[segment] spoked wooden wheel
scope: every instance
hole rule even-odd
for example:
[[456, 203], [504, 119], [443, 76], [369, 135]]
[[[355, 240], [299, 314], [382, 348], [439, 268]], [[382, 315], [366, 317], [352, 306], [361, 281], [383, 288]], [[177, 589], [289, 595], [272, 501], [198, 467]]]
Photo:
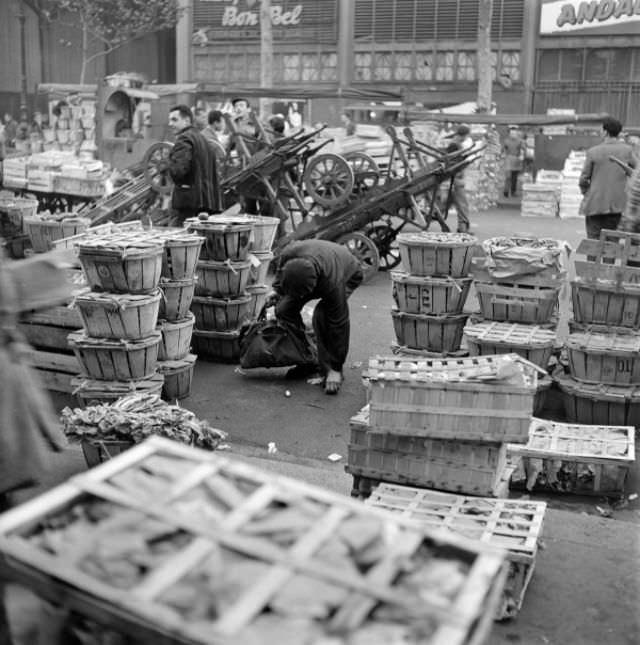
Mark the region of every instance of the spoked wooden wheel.
[[343, 155], [344, 159], [349, 163], [354, 173], [355, 191], [359, 193], [370, 189], [378, 185], [380, 178], [380, 170], [374, 159], [370, 156], [364, 153], [358, 152], [351, 152]]
[[159, 142], [151, 146], [146, 152], [143, 159], [144, 174], [147, 181], [155, 191], [161, 194], [168, 194], [172, 191], [173, 183], [168, 170], [168, 162], [170, 153], [174, 145], [168, 142]]
[[328, 153], [315, 156], [309, 161], [303, 176], [303, 184], [308, 195], [319, 205], [329, 208], [337, 207], [348, 199], [354, 189], [354, 174], [350, 165], [342, 156]]
[[390, 221], [383, 223], [384, 221], [372, 225], [366, 229], [365, 233], [375, 244], [379, 254], [380, 260], [379, 270], [389, 270], [398, 266], [402, 262], [396, 237], [398, 233], [403, 227], [405, 222], [400, 223], [399, 225], [394, 227]]
[[359, 232], [352, 232], [339, 237], [336, 242], [347, 247], [350, 251], [359, 261], [364, 275], [364, 282], [366, 282], [376, 274], [379, 268], [380, 260], [378, 251], [374, 242], [365, 235]]

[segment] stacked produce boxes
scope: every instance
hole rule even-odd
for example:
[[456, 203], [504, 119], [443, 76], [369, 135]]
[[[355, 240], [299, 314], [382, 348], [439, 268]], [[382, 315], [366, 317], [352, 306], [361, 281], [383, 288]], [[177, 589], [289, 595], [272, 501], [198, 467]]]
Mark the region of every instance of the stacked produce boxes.
[[[465, 343], [471, 355], [487, 355], [514, 352], [547, 371], [557, 344], [557, 316], [560, 292], [566, 281], [566, 252], [563, 244], [558, 240], [526, 237], [499, 237], [486, 240], [483, 244], [484, 257], [474, 257], [471, 270], [480, 307], [480, 318], [472, 317], [464, 330]], [[552, 382], [549, 376], [539, 379], [539, 394], [536, 401], [535, 413], [539, 414], [544, 404], [545, 396]]]
[[268, 289], [265, 284], [267, 270], [273, 255], [270, 251], [278, 224], [277, 218], [214, 215], [204, 219], [187, 220], [189, 230], [197, 232], [205, 238], [197, 268], [196, 294], [193, 300], [192, 309], [196, 319], [194, 335], [194, 351], [199, 355], [223, 362], [236, 362], [239, 357], [239, 338], [242, 325], [256, 315], [263, 307]]
[[29, 246], [29, 238], [24, 233], [23, 221], [25, 217], [35, 216], [38, 206], [38, 200], [15, 197], [10, 191], [0, 191], [0, 242], [6, 251], [9, 258], [18, 259], [25, 257], [25, 251]]
[[157, 358], [162, 336], [156, 327], [163, 294], [159, 290], [164, 250], [162, 241], [136, 231], [128, 233], [112, 234], [85, 238], [78, 245], [79, 257], [89, 288], [77, 293], [74, 304], [80, 313], [84, 330], [70, 334], [68, 340], [82, 368], [82, 375], [74, 385], [80, 401], [111, 400], [127, 392], [146, 391], [159, 394], [163, 385], [163, 377], [157, 374]]
[[354, 495], [367, 495], [373, 482], [383, 481], [439, 489], [452, 492], [493, 497], [506, 497], [511, 466], [507, 461], [506, 442], [526, 443], [537, 384], [537, 368], [514, 354], [454, 359], [372, 358], [364, 375], [368, 382], [369, 404], [351, 422], [351, 435], [346, 470], [354, 476]]
[[580, 210], [583, 198], [579, 184], [579, 180], [586, 156], [585, 151], [571, 151], [564, 163], [562, 174], [562, 182], [559, 206], [559, 216], [562, 218], [573, 218], [582, 216]]
[[463, 310], [472, 280], [468, 274], [477, 239], [469, 234], [416, 232], [398, 234], [397, 239], [405, 273], [396, 272], [392, 273], [394, 301], [396, 306], [392, 311], [395, 334], [401, 350], [418, 350], [422, 353], [434, 356], [444, 356], [459, 353], [463, 329], [468, 317]]
[[209, 645], [217, 642], [257, 645], [286, 642], [343, 645], [402, 643], [409, 645], [481, 645], [487, 641], [504, 586], [507, 570], [504, 552], [458, 535], [410, 525], [384, 511], [296, 480], [269, 474], [249, 465], [155, 436], [96, 469], [2, 516], [0, 520], [0, 563], [4, 580], [16, 581], [62, 605], [65, 615], [87, 617], [96, 623], [92, 636], [112, 640], [111, 629], [146, 643]]
[[568, 375], [560, 371], [554, 375], [563, 395], [567, 419], [572, 422], [636, 426], [640, 425], [640, 286], [640, 235], [613, 231], [602, 231], [600, 240], [583, 239], [576, 253], [587, 255], [586, 260], [575, 260], [576, 278], [572, 283], [573, 315], [566, 347]]

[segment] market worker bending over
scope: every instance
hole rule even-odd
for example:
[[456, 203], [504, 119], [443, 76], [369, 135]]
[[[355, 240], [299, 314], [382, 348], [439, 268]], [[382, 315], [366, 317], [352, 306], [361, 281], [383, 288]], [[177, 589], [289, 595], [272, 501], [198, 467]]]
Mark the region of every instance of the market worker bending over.
[[[303, 331], [304, 327], [301, 315], [302, 308], [309, 300], [320, 299], [313, 313], [313, 324], [317, 345], [319, 369], [325, 380], [325, 393], [337, 394], [343, 381], [342, 369], [348, 353], [350, 334], [348, 299], [351, 294], [362, 282], [363, 275], [358, 261], [345, 246], [323, 240], [307, 240], [289, 243], [278, 256], [275, 279], [273, 285], [274, 292], [268, 299], [269, 304], [276, 303], [275, 318], [288, 322]], [[299, 366], [300, 377], [308, 366]]]
[[172, 210], [169, 226], [182, 226], [186, 218], [197, 216], [202, 211], [211, 214], [221, 211], [221, 199], [217, 174], [215, 149], [210, 145], [202, 134], [193, 124], [193, 116], [189, 107], [185, 105], [178, 105], [170, 109], [169, 124], [176, 136], [174, 145], [169, 155], [168, 166], [169, 173], [174, 183], [171, 205]]

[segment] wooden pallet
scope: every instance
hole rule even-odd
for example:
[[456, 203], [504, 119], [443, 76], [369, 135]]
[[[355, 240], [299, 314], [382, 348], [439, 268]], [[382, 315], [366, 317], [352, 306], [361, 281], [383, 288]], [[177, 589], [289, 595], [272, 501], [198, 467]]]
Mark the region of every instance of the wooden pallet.
[[534, 418], [531, 423], [529, 443], [522, 445], [508, 444], [510, 454], [522, 457], [521, 466], [512, 476], [512, 486], [521, 488], [588, 495], [598, 495], [623, 492], [625, 481], [631, 465], [635, 460], [635, 429], [630, 426], [610, 426], [561, 423]]
[[448, 530], [466, 537], [507, 549], [510, 570], [501, 605], [496, 615], [498, 620], [514, 617], [521, 609], [526, 590], [533, 574], [538, 547], [538, 541], [541, 537], [546, 506], [545, 502], [470, 497], [383, 483], [375, 488], [365, 503], [391, 512], [405, 520], [430, 528]]
[[[361, 639], [382, 629], [374, 615], [385, 607], [401, 613], [396, 628], [414, 635], [407, 643], [438, 645], [479, 645], [485, 642], [507, 576], [503, 552], [453, 534], [442, 535], [402, 524], [387, 513], [342, 496], [155, 436], [96, 468], [0, 517], [0, 572], [41, 595], [108, 628], [121, 631], [147, 645], [199, 645], [278, 642], [318, 642], [330, 632], [336, 645], [359, 633]], [[42, 529], [54, 530], [66, 512], [75, 518], [92, 499], [110, 503], [101, 510], [112, 513], [114, 504], [132, 521], [128, 545], [150, 535], [152, 545], [178, 532], [179, 541], [165, 544], [144, 575], [137, 566], [135, 578], [118, 587], [108, 581], [114, 569], [88, 569], [101, 545], [114, 547], [114, 534], [107, 520], [93, 520], [79, 550], [64, 558], [41, 547]], [[444, 566], [447, 559], [461, 574], [446, 597], [437, 593], [441, 582], [426, 589], [423, 581], [410, 591], [403, 587], [403, 571], [435, 564]], [[180, 594], [193, 593], [199, 604], [209, 602], [207, 618], [195, 618], [178, 609], [179, 597], [170, 595], [180, 582]], [[347, 553], [369, 555], [367, 568], [356, 568]], [[210, 596], [196, 585], [203, 575], [211, 588]], [[299, 605], [296, 610], [309, 618], [293, 618], [289, 602]], [[430, 630], [418, 637], [414, 628]], [[186, 610], [197, 611], [189, 602]]]
[[364, 375], [369, 384], [370, 422], [373, 430], [395, 434], [423, 436], [433, 438], [496, 442], [511, 441], [526, 441], [537, 385], [537, 374], [541, 369], [515, 354], [455, 359], [404, 359], [396, 357], [376, 357], [371, 359]]

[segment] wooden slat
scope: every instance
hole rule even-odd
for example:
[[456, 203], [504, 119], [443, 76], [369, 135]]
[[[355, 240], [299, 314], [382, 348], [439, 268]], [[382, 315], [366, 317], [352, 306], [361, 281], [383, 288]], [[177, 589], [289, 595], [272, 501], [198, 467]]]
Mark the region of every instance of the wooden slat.
[[81, 372], [80, 366], [75, 356], [53, 352], [46, 351], [30, 350], [26, 355], [26, 359], [31, 366], [41, 369], [52, 371], [62, 372], [76, 376]]
[[71, 394], [73, 394], [74, 389], [72, 382], [74, 375], [65, 373], [38, 369], [38, 373], [45, 388], [50, 391]]
[[68, 346], [67, 339], [68, 335], [73, 331], [77, 331], [77, 328], [73, 330], [66, 327], [61, 327], [50, 325], [46, 325], [26, 323], [20, 323], [17, 327], [23, 334], [28, 342], [35, 347], [56, 350], [72, 354], [73, 350]]
[[21, 315], [21, 322], [28, 323], [69, 328], [69, 330], [76, 330], [82, 328], [82, 319], [78, 311], [67, 306], [58, 306], [40, 310], [34, 311]]

